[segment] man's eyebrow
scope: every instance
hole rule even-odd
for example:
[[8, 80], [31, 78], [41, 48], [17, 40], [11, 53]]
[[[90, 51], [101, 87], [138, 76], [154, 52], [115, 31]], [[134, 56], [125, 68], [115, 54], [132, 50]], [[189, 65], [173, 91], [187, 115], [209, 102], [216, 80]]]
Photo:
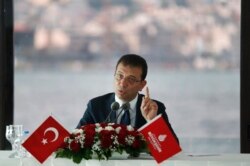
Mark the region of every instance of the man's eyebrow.
[[122, 73], [124, 72], [119, 71], [115, 71], [118, 73], [124, 74]]
[[[133, 75], [130, 75], [126, 77], [132, 77], [136, 79], [137, 79], [137, 77]], [[121, 74], [125, 74], [123, 72], [119, 71], [117, 71], [117, 73]]]
[[127, 77], [131, 77], [136, 78], [136, 76], [130, 75]]

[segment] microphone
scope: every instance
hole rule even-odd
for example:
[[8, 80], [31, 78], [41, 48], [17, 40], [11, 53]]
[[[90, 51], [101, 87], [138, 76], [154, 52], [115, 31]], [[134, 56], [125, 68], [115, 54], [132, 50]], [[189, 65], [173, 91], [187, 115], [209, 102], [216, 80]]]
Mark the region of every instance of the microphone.
[[108, 115], [104, 122], [106, 122], [104, 123], [110, 122], [110, 117], [113, 111], [117, 111], [120, 107], [119, 103], [117, 102], [113, 102], [111, 105], [111, 110]]
[[113, 102], [111, 105], [111, 110], [115, 110], [115, 111], [119, 109], [120, 107], [119, 103], [117, 102]]
[[121, 111], [120, 111], [115, 120], [115, 122], [116, 122], [120, 115], [123, 111], [122, 110], [127, 111], [129, 111], [130, 107], [130, 103], [126, 103], [121, 106], [121, 107]]

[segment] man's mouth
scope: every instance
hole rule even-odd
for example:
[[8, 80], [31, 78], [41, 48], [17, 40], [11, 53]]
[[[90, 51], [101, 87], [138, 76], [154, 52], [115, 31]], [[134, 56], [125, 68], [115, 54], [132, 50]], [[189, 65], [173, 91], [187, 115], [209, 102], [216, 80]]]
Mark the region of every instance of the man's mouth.
[[118, 93], [120, 94], [124, 94], [126, 92], [123, 90], [119, 90], [118, 88]]

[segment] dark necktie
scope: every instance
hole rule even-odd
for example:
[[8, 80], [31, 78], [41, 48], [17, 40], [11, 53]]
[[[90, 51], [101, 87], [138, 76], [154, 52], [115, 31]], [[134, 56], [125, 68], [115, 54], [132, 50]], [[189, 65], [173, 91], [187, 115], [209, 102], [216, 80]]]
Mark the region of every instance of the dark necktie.
[[130, 125], [130, 115], [129, 110], [124, 110], [124, 113], [122, 117], [121, 118], [120, 124], [126, 125]]

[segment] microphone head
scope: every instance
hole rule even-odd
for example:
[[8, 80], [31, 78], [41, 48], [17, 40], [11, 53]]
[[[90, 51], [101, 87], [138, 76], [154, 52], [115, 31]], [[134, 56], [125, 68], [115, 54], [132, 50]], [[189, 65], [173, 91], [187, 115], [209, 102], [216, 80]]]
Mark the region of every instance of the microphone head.
[[118, 102], [113, 102], [111, 105], [111, 110], [116, 111], [120, 108], [120, 106]]
[[130, 103], [126, 103], [122, 105], [122, 109], [125, 110], [129, 110], [130, 108]]

